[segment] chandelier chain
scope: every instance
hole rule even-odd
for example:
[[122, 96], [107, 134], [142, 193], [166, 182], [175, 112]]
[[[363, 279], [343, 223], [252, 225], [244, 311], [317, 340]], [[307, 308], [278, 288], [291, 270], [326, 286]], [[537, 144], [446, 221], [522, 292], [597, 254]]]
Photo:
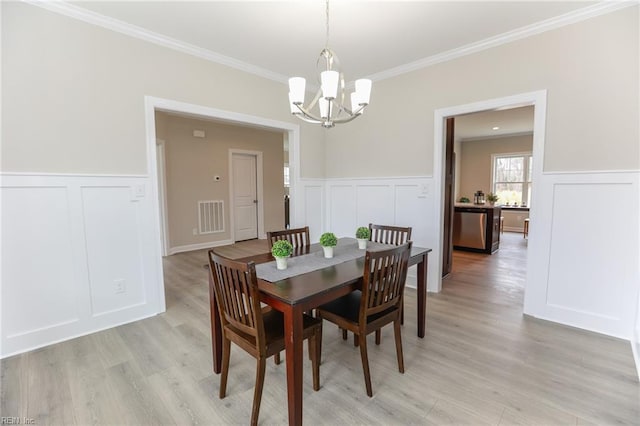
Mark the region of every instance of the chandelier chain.
[[325, 47], [328, 48], [329, 48], [329, 0], [326, 0], [326, 43]]

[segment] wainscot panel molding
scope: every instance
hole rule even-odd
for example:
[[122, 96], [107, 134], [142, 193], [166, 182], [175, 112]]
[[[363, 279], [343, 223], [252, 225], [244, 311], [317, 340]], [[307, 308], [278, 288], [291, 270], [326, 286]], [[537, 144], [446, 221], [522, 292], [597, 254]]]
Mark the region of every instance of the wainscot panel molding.
[[640, 281], [639, 257], [639, 235], [640, 200], [639, 171], [629, 172], [607, 172], [545, 173], [536, 185], [538, 203], [530, 220], [529, 247], [531, 253], [543, 253], [543, 256], [529, 256], [527, 272], [527, 290], [525, 296], [525, 313], [540, 318], [630, 340], [640, 327], [637, 311]]
[[2, 271], [1, 275], [2, 315], [2, 344], [0, 356], [5, 357], [154, 315], [164, 310], [158, 291], [163, 281], [158, 233], [153, 218], [158, 208], [151, 203], [149, 178], [145, 176], [84, 175], [3, 173], [0, 189], [2, 208]]
[[[412, 240], [416, 246], [434, 248], [439, 246], [432, 212], [433, 208], [432, 177], [399, 177], [397, 178], [377, 178], [329, 179], [325, 180], [327, 198], [325, 210], [326, 221], [324, 229], [333, 232], [339, 237], [355, 237], [355, 228], [373, 223], [412, 227]], [[436, 286], [437, 268], [429, 268], [428, 279], [429, 291], [437, 291]], [[415, 266], [409, 269], [407, 285], [415, 288], [416, 282]]]
[[295, 206], [297, 214], [295, 218], [292, 218], [291, 228], [309, 226], [310, 234], [310, 238], [312, 242], [317, 242], [320, 236], [324, 231], [324, 224], [325, 216], [324, 212], [325, 200], [325, 182], [321, 179], [298, 179], [296, 193], [292, 195], [291, 199]]

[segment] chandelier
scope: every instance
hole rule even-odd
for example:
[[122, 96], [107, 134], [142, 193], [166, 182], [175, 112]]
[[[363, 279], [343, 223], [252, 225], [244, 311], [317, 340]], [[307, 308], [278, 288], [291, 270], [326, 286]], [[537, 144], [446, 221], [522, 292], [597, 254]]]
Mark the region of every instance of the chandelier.
[[[362, 114], [365, 107], [369, 104], [372, 80], [366, 79], [359, 79], [355, 81], [355, 89], [350, 96], [350, 109], [345, 104], [345, 85], [338, 58], [329, 47], [329, 0], [326, 0], [326, 42], [325, 47], [321, 52], [317, 61], [316, 67], [321, 70], [319, 77], [320, 87], [312, 101], [306, 107], [304, 104], [306, 81], [304, 77], [293, 77], [289, 79], [289, 99], [291, 113], [304, 121], [321, 125], [326, 128], [331, 128], [337, 124], [350, 122]], [[318, 111], [312, 112], [316, 106]]]

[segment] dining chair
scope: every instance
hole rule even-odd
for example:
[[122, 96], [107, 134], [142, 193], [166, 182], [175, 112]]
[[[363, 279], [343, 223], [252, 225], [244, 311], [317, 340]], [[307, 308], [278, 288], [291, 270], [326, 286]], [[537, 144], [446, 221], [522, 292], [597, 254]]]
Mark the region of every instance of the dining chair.
[[[405, 244], [411, 239], [412, 227], [403, 227], [387, 225], [369, 224], [369, 225], [370, 235], [369, 240], [375, 242], [393, 245], [400, 245]], [[380, 345], [381, 338], [381, 334], [379, 330], [376, 334], [376, 344]], [[347, 340], [347, 331], [343, 329], [343, 339]], [[404, 324], [404, 311], [401, 314], [401, 323]], [[358, 340], [354, 337], [354, 345], [358, 346]]]
[[[291, 243], [293, 247], [293, 254], [301, 254], [311, 246], [309, 228], [310, 227], [306, 226], [301, 228], [288, 229], [284, 230], [267, 232], [267, 239], [269, 246], [269, 251], [277, 240], [285, 240]], [[279, 365], [281, 361], [280, 358], [280, 353], [274, 355], [275, 364]], [[311, 310], [309, 314], [313, 313]]]
[[267, 238], [269, 245], [269, 251], [277, 240], [287, 240], [292, 244], [294, 251], [298, 251], [311, 245], [309, 230], [309, 226], [304, 226], [306, 227], [276, 231], [267, 232]]
[[[266, 359], [285, 349], [284, 330], [284, 319], [282, 313], [269, 307], [261, 308], [254, 261], [246, 263], [234, 261], [217, 255], [209, 249], [209, 262], [214, 281], [215, 296], [218, 306], [223, 333], [222, 358], [222, 367], [219, 394], [220, 399], [225, 397], [232, 341], [257, 360], [257, 368], [251, 422], [252, 426], [257, 424], [265, 375]], [[308, 339], [313, 371], [313, 390], [319, 390], [319, 369], [322, 333], [322, 321], [304, 314], [303, 319], [303, 338]]]
[[331, 302], [320, 306], [317, 310], [317, 317], [334, 323], [344, 330], [348, 330], [354, 333], [359, 342], [367, 395], [372, 398], [372, 390], [367, 349], [367, 335], [393, 322], [398, 366], [400, 373], [404, 373], [404, 367], [401, 338], [400, 315], [402, 310], [403, 296], [407, 273], [408, 263], [412, 241], [406, 244], [393, 248], [377, 251], [367, 251], [365, 257], [362, 288]]
[[406, 244], [411, 238], [412, 227], [402, 227], [386, 225], [378, 225], [369, 223], [370, 237], [370, 241], [393, 245], [399, 245]]

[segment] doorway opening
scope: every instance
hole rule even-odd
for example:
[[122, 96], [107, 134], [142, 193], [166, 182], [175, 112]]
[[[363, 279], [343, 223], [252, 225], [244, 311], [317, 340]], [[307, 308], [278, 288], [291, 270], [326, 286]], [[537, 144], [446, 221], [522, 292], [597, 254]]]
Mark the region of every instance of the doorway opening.
[[[149, 231], [155, 235], [153, 239], [156, 243], [154, 259], [158, 280], [157, 290], [153, 296], [157, 302], [156, 312], [164, 312], [166, 308], [166, 302], [163, 275], [163, 266], [162, 257], [166, 252], [168, 244], [162, 244], [167, 233], [162, 231], [167, 216], [163, 212], [163, 206], [166, 199], [161, 200], [160, 193], [162, 182], [159, 178], [162, 172], [158, 159], [158, 149], [161, 157], [166, 157], [165, 147], [158, 148], [156, 144], [159, 138], [157, 133], [156, 113], [165, 113], [192, 119], [220, 123], [224, 125], [276, 132], [281, 135], [281, 141], [287, 144], [288, 150], [288, 159], [290, 174], [289, 191], [293, 200], [290, 211], [291, 222], [296, 223], [296, 215], [299, 210], [296, 193], [300, 177], [299, 170], [300, 161], [299, 157], [300, 135], [299, 125], [278, 121], [256, 116], [222, 110], [170, 100], [152, 97], [145, 97], [145, 118], [146, 130], [147, 164], [150, 190], [149, 199], [157, 208], [149, 226]], [[228, 187], [229, 182], [224, 182], [224, 174], [219, 176], [214, 170], [211, 177], [213, 181]], [[277, 172], [278, 190], [282, 192], [282, 169], [278, 167]], [[190, 250], [206, 248], [189, 245]], [[193, 137], [200, 138], [201, 132], [194, 132]], [[278, 155], [278, 161], [282, 162], [282, 149]], [[230, 157], [225, 154], [224, 159], [225, 163], [230, 161]], [[234, 235], [232, 235], [229, 243], [233, 242]], [[276, 201], [281, 204], [281, 197]]]
[[[537, 91], [498, 99], [494, 99], [435, 111], [434, 155], [435, 159], [434, 167], [435, 187], [436, 215], [439, 226], [439, 233], [438, 244], [440, 249], [436, 260], [438, 264], [438, 270], [435, 278], [438, 284], [437, 291], [442, 289], [444, 266], [447, 255], [444, 251], [446, 244], [446, 239], [452, 237], [453, 225], [453, 219], [448, 220], [450, 224], [445, 233], [445, 212], [452, 214], [455, 209], [445, 210], [446, 178], [447, 169], [446, 164], [447, 145], [445, 128], [448, 118], [464, 117], [479, 113], [510, 110], [522, 107], [529, 107], [533, 109], [533, 129], [531, 133], [531, 153], [533, 157], [531, 164], [531, 197], [527, 199], [530, 223], [533, 224], [535, 217], [537, 194], [534, 184], [541, 181], [546, 107], [546, 91]], [[524, 278], [524, 290], [523, 303], [526, 308], [526, 298], [532, 284], [530, 277], [529, 270], [521, 271]], [[454, 187], [449, 203], [454, 203], [464, 196], [473, 202], [473, 194], [463, 195], [458, 181], [457, 194]], [[495, 192], [496, 182], [492, 177], [494, 172], [492, 163], [489, 159], [485, 165], [491, 168], [489, 173], [490, 183], [486, 184], [487, 191]], [[529, 245], [525, 256], [527, 261], [537, 254], [535, 245]], [[529, 235], [527, 240], [535, 240], [536, 229], [532, 224]], [[461, 159], [459, 155], [455, 157], [459, 169]], [[453, 243], [448, 249], [453, 249]], [[451, 259], [454, 264], [456, 259]]]

